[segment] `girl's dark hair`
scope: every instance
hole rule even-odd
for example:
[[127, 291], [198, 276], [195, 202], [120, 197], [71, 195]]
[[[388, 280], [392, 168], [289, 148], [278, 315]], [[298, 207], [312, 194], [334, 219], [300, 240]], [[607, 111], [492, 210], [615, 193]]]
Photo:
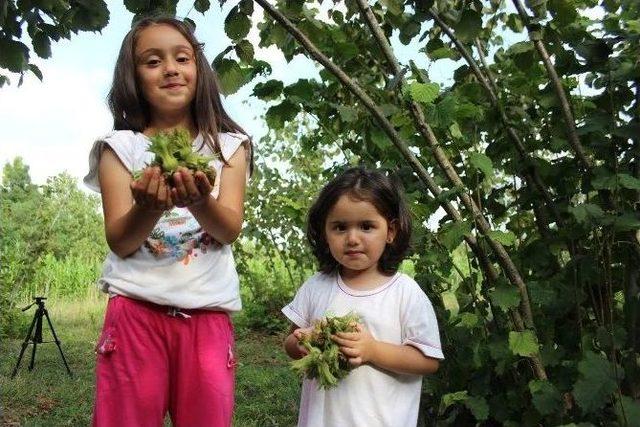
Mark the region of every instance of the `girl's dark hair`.
[[396, 179], [392, 179], [379, 171], [367, 169], [363, 167], [355, 167], [346, 170], [330, 182], [323, 188], [310, 209], [308, 217], [306, 234], [314, 255], [318, 259], [321, 271], [325, 273], [332, 273], [338, 270], [339, 264], [333, 257], [329, 249], [325, 233], [326, 220], [329, 212], [335, 205], [341, 196], [348, 195], [358, 200], [370, 202], [389, 223], [395, 222], [397, 231], [394, 241], [387, 245], [378, 263], [379, 270], [386, 274], [395, 273], [409, 248], [412, 228], [410, 215], [404, 199], [402, 185]]
[[[130, 130], [142, 133], [151, 121], [149, 106], [138, 86], [136, 68], [135, 47], [139, 33], [144, 29], [154, 25], [164, 24], [173, 27], [187, 39], [194, 50], [197, 72], [196, 93], [191, 110], [194, 122], [197, 128], [203, 135], [204, 141], [214, 153], [221, 154], [218, 133], [223, 132], [237, 132], [246, 135], [245, 131], [233, 120], [229, 116], [222, 105], [217, 77], [203, 53], [203, 45], [196, 39], [192, 28], [189, 24], [171, 16], [153, 16], [143, 18], [135, 22], [123, 40], [115, 67], [112, 86], [108, 95], [108, 104], [113, 117], [115, 130]], [[251, 152], [250, 173], [253, 169], [253, 149], [249, 138], [249, 148]]]

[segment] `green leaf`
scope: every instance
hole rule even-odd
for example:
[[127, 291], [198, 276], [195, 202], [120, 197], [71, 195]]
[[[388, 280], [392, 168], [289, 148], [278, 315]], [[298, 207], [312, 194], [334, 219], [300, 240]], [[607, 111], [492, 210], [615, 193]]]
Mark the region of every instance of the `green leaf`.
[[194, 2], [194, 6], [195, 10], [203, 14], [210, 8], [210, 1], [208, 0], [195, 0]]
[[287, 121], [294, 119], [300, 110], [299, 106], [285, 99], [284, 101], [277, 105], [270, 107], [265, 114], [265, 119], [269, 127], [273, 129], [281, 129]]
[[132, 12], [133, 13], [137, 13], [142, 12], [148, 9], [150, 5], [150, 0], [124, 0], [124, 5], [128, 11]]
[[249, 41], [245, 39], [246, 40], [242, 40], [235, 45], [235, 51], [240, 60], [247, 64], [249, 64], [253, 61], [254, 57], [254, 47]]
[[371, 128], [370, 134], [371, 136], [371, 140], [380, 150], [384, 150], [388, 149], [390, 142], [386, 134], [381, 129], [376, 126], [376, 127]]
[[77, 0], [76, 6], [70, 10], [73, 11], [72, 18], [72, 23], [75, 29], [85, 31], [98, 31], [105, 27], [109, 21], [109, 11], [106, 4], [103, 0]]
[[482, 18], [481, 14], [471, 9], [467, 8], [464, 11], [458, 23], [453, 27], [456, 35], [462, 42], [470, 42], [479, 35], [482, 29]]
[[348, 123], [353, 122], [357, 120], [357, 110], [351, 107], [341, 105], [337, 107], [338, 111], [342, 120]]
[[549, 415], [561, 410], [561, 405], [562, 401], [560, 393], [553, 384], [548, 381], [538, 380], [532, 380], [528, 384], [534, 406], [539, 413], [544, 416]]
[[459, 315], [459, 321], [458, 325], [470, 329], [474, 328], [480, 324], [480, 320], [478, 315], [474, 313], [468, 312], [464, 312]]
[[616, 217], [613, 222], [613, 226], [615, 230], [622, 231], [634, 231], [640, 229], [640, 215], [636, 212], [628, 212]]
[[515, 287], [511, 286], [500, 285], [490, 292], [490, 297], [492, 302], [506, 312], [511, 308], [517, 307], [520, 302], [520, 295], [518, 291]]
[[37, 31], [34, 35], [32, 39], [32, 43], [35, 51], [38, 56], [45, 59], [51, 57], [51, 51], [50, 40], [46, 33], [41, 31]]
[[635, 400], [630, 397], [623, 395], [618, 401], [614, 407], [620, 425], [625, 425], [629, 427], [640, 427], [640, 402]]
[[602, 209], [597, 205], [589, 203], [585, 203], [574, 207], [569, 207], [568, 210], [576, 219], [580, 223], [587, 223], [596, 222], [604, 217], [604, 213]]
[[506, 21], [506, 25], [515, 33], [521, 33], [524, 28], [524, 26], [520, 17], [517, 13], [513, 13], [509, 14]]
[[516, 243], [516, 238], [515, 234], [511, 231], [503, 231], [493, 230], [489, 232], [488, 231], [487, 236], [505, 246], [511, 246]]
[[493, 167], [492, 160], [486, 155], [482, 153], [477, 153], [473, 152], [469, 154], [469, 163], [477, 169], [483, 172], [485, 179], [489, 178], [493, 176]]
[[226, 58], [222, 58], [215, 68], [219, 78], [221, 92], [225, 95], [234, 93], [246, 83], [246, 78], [244, 73], [240, 66], [236, 61]]
[[465, 401], [465, 406], [470, 410], [477, 421], [484, 421], [488, 419], [489, 413], [489, 406], [484, 397], [476, 396], [469, 396]]
[[238, 8], [236, 5], [229, 13], [225, 21], [224, 26], [225, 32], [230, 39], [235, 40], [240, 40], [245, 38], [248, 34], [251, 28], [251, 20], [247, 15], [240, 13]]
[[612, 393], [617, 390], [617, 384], [614, 371], [610, 362], [598, 355], [592, 352], [586, 352], [583, 359], [578, 363], [578, 370], [581, 374], [573, 389], [573, 394], [578, 405], [586, 413], [594, 413], [607, 404]]
[[403, 13], [403, 2], [400, 0], [380, 0], [381, 4], [385, 6], [388, 10], [388, 11], [394, 15], [399, 15]]
[[[41, 71], [37, 66], [33, 64], [29, 64], [28, 66], [29, 68], [36, 77], [41, 81], [43, 81], [43, 75]], [[2, 86], [0, 83], [0, 87]]]
[[426, 104], [431, 104], [438, 96], [440, 88], [437, 83], [419, 83], [415, 82], [410, 84], [408, 89], [409, 95], [414, 101]]
[[239, 4], [239, 9], [241, 13], [250, 16], [253, 14], [254, 9], [253, 0], [241, 0]]
[[523, 356], [530, 356], [538, 352], [538, 342], [535, 333], [529, 329], [522, 332], [513, 331], [509, 332], [509, 347], [513, 354]]
[[452, 250], [459, 246], [461, 242], [462, 243], [464, 236], [470, 234], [471, 230], [471, 224], [465, 221], [457, 221], [446, 224], [442, 227], [439, 233], [440, 238], [442, 245], [446, 247], [448, 250]]
[[0, 67], [7, 69], [12, 72], [19, 73], [23, 71], [27, 68], [28, 60], [28, 48], [23, 43], [5, 38], [0, 38]]
[[461, 131], [457, 122], [453, 122], [449, 127], [449, 131], [454, 139], [464, 139], [464, 137]]
[[561, 26], [565, 26], [570, 24], [578, 18], [577, 6], [573, 0], [549, 0], [548, 4], [549, 10], [557, 23]]
[[266, 82], [256, 84], [253, 91], [253, 95], [263, 100], [274, 100], [280, 97], [283, 89], [283, 83], [278, 80], [270, 80]]
[[618, 174], [617, 173], [618, 181], [620, 186], [629, 189], [636, 190], [640, 190], [640, 179], [638, 179], [630, 175], [622, 173]]
[[408, 45], [414, 37], [418, 35], [421, 29], [421, 22], [414, 19], [410, 19], [403, 24], [400, 29], [399, 39], [404, 45]]
[[452, 393], [448, 393], [442, 396], [442, 403], [445, 409], [457, 402], [464, 401], [468, 398], [468, 393], [467, 389], [462, 391]]

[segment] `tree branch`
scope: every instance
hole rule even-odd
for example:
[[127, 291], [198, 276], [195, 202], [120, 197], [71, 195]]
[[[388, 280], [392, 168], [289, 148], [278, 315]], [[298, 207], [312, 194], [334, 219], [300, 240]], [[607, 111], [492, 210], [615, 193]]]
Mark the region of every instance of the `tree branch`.
[[573, 148], [576, 156], [579, 163], [587, 172], [591, 170], [592, 165], [579, 139], [576, 128], [575, 121], [568, 98], [565, 92], [561, 81], [552, 62], [544, 44], [542, 41], [533, 36], [528, 14], [520, 0], [512, 0], [521, 18], [526, 25], [529, 36], [540, 56], [547, 71], [561, 106], [561, 110], [566, 124], [569, 141]]
[[474, 40], [475, 45], [482, 65], [487, 75], [487, 78], [493, 90], [497, 94], [499, 91], [495, 79], [486, 61], [486, 57], [485, 50], [480, 39], [477, 36]]

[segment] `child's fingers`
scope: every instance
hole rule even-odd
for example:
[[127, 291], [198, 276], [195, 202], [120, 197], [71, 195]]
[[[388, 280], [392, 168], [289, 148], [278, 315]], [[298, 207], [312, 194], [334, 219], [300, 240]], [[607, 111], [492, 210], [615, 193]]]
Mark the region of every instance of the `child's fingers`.
[[341, 346], [339, 349], [344, 355], [350, 358], [359, 357], [360, 351], [357, 349], [349, 347]]
[[176, 199], [183, 201], [187, 200], [188, 194], [182, 176], [182, 172], [178, 171], [173, 174], [175, 193], [177, 195]]
[[201, 194], [197, 186], [193, 176], [191, 172], [185, 169], [181, 170], [182, 178], [187, 194], [188, 199], [193, 203], [201, 198]]
[[347, 339], [343, 337], [335, 336], [337, 335], [332, 335], [332, 337], [331, 337], [334, 342], [341, 346], [345, 346], [349, 344], [352, 340]]
[[203, 195], [208, 195], [213, 189], [207, 177], [203, 172], [199, 171], [198, 171], [195, 176], [196, 180], [196, 184], [200, 193]]
[[358, 338], [358, 333], [356, 332], [337, 332], [336, 334], [331, 337], [336, 337], [348, 340], [357, 340]]
[[348, 359], [349, 363], [354, 367], [357, 367], [362, 365], [363, 363], [363, 361], [361, 357], [354, 357]]
[[162, 210], [166, 210], [171, 208], [172, 206], [171, 194], [169, 188], [164, 179], [161, 179], [158, 190], [157, 207]]
[[158, 169], [154, 168], [153, 175], [149, 182], [149, 183], [146, 189], [146, 200], [149, 205], [154, 206], [156, 202], [158, 195], [158, 191], [160, 183], [160, 175]]

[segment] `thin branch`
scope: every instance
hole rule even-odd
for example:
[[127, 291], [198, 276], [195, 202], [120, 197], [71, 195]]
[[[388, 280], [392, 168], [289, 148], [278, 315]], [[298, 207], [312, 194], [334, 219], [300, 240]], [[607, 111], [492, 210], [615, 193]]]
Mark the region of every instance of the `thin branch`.
[[575, 121], [568, 98], [564, 90], [562, 83], [552, 62], [544, 44], [541, 40], [534, 36], [530, 23], [528, 14], [520, 0], [512, 0], [521, 18], [526, 26], [530, 38], [539, 54], [548, 73], [556, 94], [560, 103], [562, 114], [566, 124], [569, 141], [573, 148], [578, 161], [587, 172], [591, 170], [592, 165], [579, 139], [576, 128]]
[[497, 94], [499, 91], [496, 82], [495, 78], [492, 73], [490, 69], [486, 60], [486, 55], [485, 50], [481, 41], [477, 36], [474, 40], [474, 43], [478, 52], [478, 56], [485, 71], [487, 75], [487, 78], [493, 90]]
[[[527, 288], [517, 268], [504, 248], [500, 243], [490, 237], [491, 227], [471, 196], [465, 192], [460, 192], [459, 197], [466, 208], [472, 215], [477, 228], [484, 237], [496, 255], [500, 264], [511, 282], [518, 288], [521, 298], [521, 308], [523, 312], [525, 323], [528, 328], [535, 328]], [[414, 101], [409, 101], [409, 107], [420, 133], [431, 148], [436, 160], [450, 182], [457, 188], [465, 188], [464, 184], [455, 170], [446, 154], [441, 148], [433, 131], [426, 121], [424, 114], [420, 106]], [[389, 43], [381, 29], [374, 14], [365, 0], [357, 0], [363, 16], [384, 54], [394, 70], [395, 75], [399, 75], [401, 68], [393, 52]]]

